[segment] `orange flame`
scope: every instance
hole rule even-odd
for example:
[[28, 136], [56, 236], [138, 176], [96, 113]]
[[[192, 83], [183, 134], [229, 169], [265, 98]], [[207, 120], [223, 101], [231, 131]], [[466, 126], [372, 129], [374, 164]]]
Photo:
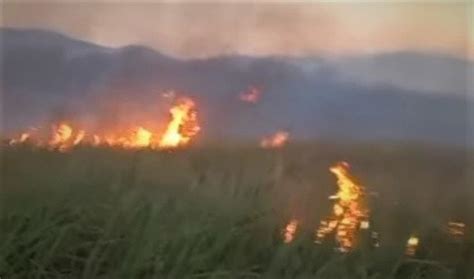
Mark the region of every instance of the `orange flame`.
[[284, 243], [289, 243], [293, 241], [298, 227], [299, 222], [295, 219], [292, 219], [286, 226], [283, 235], [284, 239]]
[[142, 127], [139, 127], [136, 132], [135, 135], [133, 143], [131, 144], [133, 148], [134, 147], [146, 147], [150, 145], [153, 134], [149, 131]]
[[56, 148], [60, 151], [64, 151], [69, 148], [69, 144], [73, 134], [73, 130], [72, 127], [65, 123], [60, 123], [59, 125], [51, 127], [53, 128], [53, 132], [52, 137], [49, 142], [49, 146], [52, 148]]
[[245, 102], [256, 104], [260, 99], [262, 94], [262, 91], [258, 88], [254, 86], [250, 86], [247, 91], [244, 91], [239, 94], [239, 99]]
[[158, 145], [161, 148], [172, 148], [187, 144], [200, 130], [200, 128], [198, 124], [197, 115], [195, 104], [191, 99], [187, 98], [183, 98], [178, 101], [176, 105], [170, 109], [170, 113], [172, 118], [168, 125], [166, 130], [159, 142]]
[[170, 110], [171, 115], [171, 119], [167, 126], [166, 131], [162, 135], [153, 132], [141, 126], [136, 126], [132, 130], [128, 129], [108, 134], [94, 133], [89, 134], [86, 130], [77, 130], [66, 121], [62, 121], [52, 126], [51, 136], [44, 141], [40, 139], [32, 138], [30, 133], [23, 132], [19, 137], [8, 140], [8, 144], [13, 145], [29, 140], [35, 145], [41, 147], [45, 147], [63, 152], [67, 151], [80, 144], [88, 144], [94, 146], [102, 145], [127, 149], [144, 148], [148, 147], [156, 149], [164, 149], [187, 145], [200, 130], [198, 122], [196, 106], [193, 100], [189, 98], [180, 98]]
[[289, 133], [285, 131], [278, 131], [273, 135], [269, 137], [261, 139], [260, 146], [263, 148], [279, 148], [284, 146], [287, 142], [289, 137]]
[[340, 162], [330, 168], [330, 170], [337, 178], [338, 192], [329, 198], [337, 201], [333, 207], [333, 215], [326, 220], [321, 221], [319, 228], [316, 231], [316, 243], [321, 243], [323, 238], [334, 231], [336, 240], [339, 243], [339, 251], [346, 252], [355, 246], [357, 230], [369, 228], [368, 214], [369, 212], [365, 205], [364, 198], [364, 190], [362, 185], [358, 184], [355, 180], [349, 173], [349, 164], [345, 162]]

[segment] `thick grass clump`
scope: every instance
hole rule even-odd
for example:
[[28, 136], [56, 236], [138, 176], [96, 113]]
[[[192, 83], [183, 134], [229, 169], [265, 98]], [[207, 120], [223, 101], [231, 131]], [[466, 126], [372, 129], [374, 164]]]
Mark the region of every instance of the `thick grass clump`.
[[[278, 150], [264, 150], [248, 147], [218, 147], [160, 152], [148, 150], [130, 151], [82, 147], [63, 154], [25, 146], [2, 149], [1, 167], [0, 224], [0, 278], [7, 278], [344, 278], [471, 278], [474, 274], [474, 193], [472, 182], [472, 165], [468, 151], [397, 145], [346, 146], [302, 144]], [[336, 252], [333, 238], [329, 238], [322, 244], [314, 244], [314, 231], [320, 220], [331, 213], [331, 201], [326, 198], [336, 191], [335, 179], [328, 170], [329, 165], [341, 160], [349, 162], [354, 173], [370, 193], [371, 229], [360, 233], [357, 248], [349, 253]], [[294, 242], [283, 244], [282, 231], [286, 223], [293, 218], [299, 219], [299, 225]], [[447, 234], [446, 226], [450, 220], [466, 223], [466, 234], [458, 240]], [[412, 233], [420, 237], [420, 245], [414, 257], [404, 256], [405, 242]], [[379, 233], [380, 248], [374, 247], [370, 234], [373, 230]]]

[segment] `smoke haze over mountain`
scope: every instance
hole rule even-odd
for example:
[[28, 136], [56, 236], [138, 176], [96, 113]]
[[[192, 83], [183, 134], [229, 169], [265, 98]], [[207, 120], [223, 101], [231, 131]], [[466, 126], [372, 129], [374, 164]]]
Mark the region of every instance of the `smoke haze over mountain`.
[[[202, 137], [206, 139], [253, 139], [278, 129], [289, 130], [294, 139], [315, 139], [319, 138], [365, 140], [411, 140], [460, 145], [467, 144], [469, 133], [469, 108], [472, 104], [472, 98], [468, 97], [469, 74], [473, 66], [472, 61], [448, 55], [402, 51], [372, 55], [342, 56], [328, 58], [323, 56], [270, 56], [258, 57], [238, 55], [228, 55], [197, 59], [181, 59], [165, 55], [145, 46], [134, 45], [118, 48], [111, 48], [75, 39], [53, 32], [40, 30], [5, 28], [1, 30], [3, 67], [2, 85], [3, 103], [3, 133], [12, 133], [29, 126], [45, 125], [60, 118], [70, 118], [80, 124], [98, 129], [100, 125], [120, 125], [137, 121], [151, 126], [162, 125], [159, 120], [167, 116], [168, 101], [162, 93], [170, 89], [193, 96], [199, 105], [203, 129]], [[251, 86], [262, 88], [262, 100], [255, 105], [239, 101], [239, 94]]]

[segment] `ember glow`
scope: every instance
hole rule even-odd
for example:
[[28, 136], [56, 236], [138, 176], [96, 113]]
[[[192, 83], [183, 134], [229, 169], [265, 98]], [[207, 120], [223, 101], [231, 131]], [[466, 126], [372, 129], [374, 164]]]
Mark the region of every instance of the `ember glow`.
[[285, 131], [279, 131], [269, 137], [263, 138], [260, 143], [261, 148], [279, 148], [284, 146], [287, 142], [289, 137], [289, 133]]
[[349, 171], [350, 167], [348, 163], [344, 162], [340, 162], [330, 168], [330, 170], [337, 178], [338, 192], [329, 198], [335, 200], [332, 215], [326, 219], [321, 221], [320, 225], [316, 231], [315, 236], [316, 238], [315, 243], [321, 243], [324, 238], [331, 233], [335, 232], [335, 238], [338, 244], [340, 252], [346, 252], [352, 249], [356, 243], [357, 234], [360, 229], [368, 229], [370, 225], [368, 219], [369, 211], [365, 202], [365, 194], [363, 186], [356, 182], [355, 178], [350, 175]]
[[411, 235], [407, 241], [406, 247], [405, 254], [409, 256], [414, 256], [417, 250], [417, 248], [419, 244], [419, 238], [413, 235], [412, 236]]
[[254, 86], [250, 86], [247, 90], [248, 91], [244, 91], [239, 94], [239, 98], [240, 100], [245, 102], [254, 104], [258, 103], [261, 97], [262, 93], [261, 89], [258, 88]]
[[175, 103], [170, 110], [171, 118], [166, 126], [166, 130], [162, 133], [156, 132], [139, 125], [132, 128], [126, 128], [112, 132], [104, 131], [90, 133], [86, 130], [78, 129], [67, 121], [62, 121], [52, 125], [49, 139], [44, 139], [34, 137], [29, 133], [21, 133], [19, 137], [11, 139], [8, 143], [11, 145], [17, 145], [27, 141], [35, 146], [48, 148], [54, 150], [65, 152], [78, 145], [105, 146], [128, 149], [146, 148], [161, 149], [168, 149], [188, 145], [191, 141], [200, 131], [200, 127], [198, 122], [197, 111], [194, 101], [189, 98], [180, 98]]
[[284, 240], [283, 238], [284, 243], [289, 243], [293, 241], [298, 227], [299, 222], [295, 219], [292, 219], [285, 227], [283, 234]]
[[447, 230], [448, 234], [455, 240], [461, 240], [463, 237], [465, 233], [466, 226], [464, 223], [460, 222], [452, 222], [452, 221], [448, 223]]

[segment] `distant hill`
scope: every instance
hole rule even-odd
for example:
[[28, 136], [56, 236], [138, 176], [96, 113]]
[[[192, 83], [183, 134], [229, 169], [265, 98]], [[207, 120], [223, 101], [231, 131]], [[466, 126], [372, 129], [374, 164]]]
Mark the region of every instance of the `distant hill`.
[[431, 94], [436, 93], [443, 94], [464, 95], [467, 90], [466, 88], [468, 76], [474, 69], [472, 61], [453, 56], [408, 52], [398, 52], [375, 55], [369, 57], [365, 56], [359, 57], [344, 57], [333, 61], [338, 69], [346, 79], [364, 82], [368, 84], [389, 84], [409, 90], [414, 90]]
[[[473, 62], [458, 58], [434, 54], [407, 52], [336, 58], [273, 56], [269, 57], [223, 56], [206, 59], [184, 60], [164, 55], [152, 49], [141, 46], [129, 46], [121, 48], [109, 48], [78, 40], [53, 32], [41, 30], [0, 28], [2, 58], [3, 132], [10, 133], [27, 126], [47, 123], [57, 118], [69, 117], [92, 126], [105, 121], [110, 122], [132, 121], [165, 115], [168, 101], [160, 95], [163, 91], [173, 89], [193, 96], [199, 104], [203, 126], [203, 136], [210, 139], [233, 138], [255, 138], [278, 129], [288, 129], [294, 138], [305, 139], [320, 138], [346, 140], [411, 140], [460, 145], [466, 143], [468, 134], [468, 107], [474, 104], [467, 96], [468, 70], [472, 70]], [[254, 106], [238, 100], [238, 94], [252, 85], [259, 86], [263, 91], [262, 101]]]

